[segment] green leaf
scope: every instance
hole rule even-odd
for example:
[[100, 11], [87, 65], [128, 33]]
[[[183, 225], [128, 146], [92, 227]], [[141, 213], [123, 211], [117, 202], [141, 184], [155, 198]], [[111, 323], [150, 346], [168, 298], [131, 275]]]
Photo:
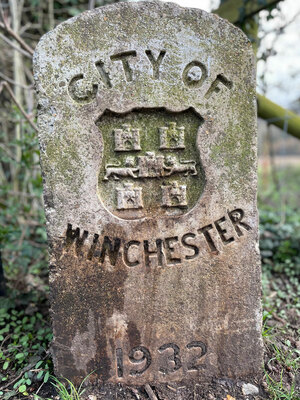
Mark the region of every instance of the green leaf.
[[37, 363], [35, 366], [35, 369], [37, 369], [42, 365], [43, 361], [41, 360], [38, 362]]
[[22, 393], [26, 391], [26, 385], [21, 385], [18, 390], [19, 390], [20, 393]]
[[0, 335], [0, 341], [3, 341], [4, 339], [3, 335]]
[[7, 392], [4, 396], [4, 400], [7, 400], [11, 398], [16, 395], [16, 391], [12, 390], [14, 391], [11, 391]]
[[17, 359], [25, 358], [24, 357], [24, 353], [19, 353], [14, 357]]
[[39, 379], [43, 376], [44, 372], [44, 370], [43, 370], [39, 371], [39, 372], [37, 376], [37, 379]]
[[48, 381], [49, 377], [49, 371], [47, 371], [44, 377], [44, 383], [46, 383]]
[[23, 385], [25, 381], [25, 379], [23, 378], [21, 379], [15, 383], [13, 387], [14, 389], [18, 388], [18, 387]]
[[3, 365], [2, 369], [5, 370], [7, 369], [9, 365], [9, 361], [6, 361]]

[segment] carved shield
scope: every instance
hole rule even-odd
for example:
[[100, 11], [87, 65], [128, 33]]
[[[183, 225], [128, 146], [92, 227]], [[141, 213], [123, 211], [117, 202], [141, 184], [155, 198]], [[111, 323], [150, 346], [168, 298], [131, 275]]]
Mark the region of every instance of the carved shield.
[[116, 216], [126, 219], [133, 219], [157, 216], [173, 216], [185, 214], [194, 206], [204, 190], [205, 178], [197, 143], [197, 131], [204, 120], [191, 108], [181, 112], [172, 112], [162, 108], [160, 109], [136, 109], [126, 113], [116, 113], [106, 110], [97, 122], [100, 131], [102, 135], [104, 147], [102, 163], [99, 174], [98, 185], [98, 194], [105, 207]]

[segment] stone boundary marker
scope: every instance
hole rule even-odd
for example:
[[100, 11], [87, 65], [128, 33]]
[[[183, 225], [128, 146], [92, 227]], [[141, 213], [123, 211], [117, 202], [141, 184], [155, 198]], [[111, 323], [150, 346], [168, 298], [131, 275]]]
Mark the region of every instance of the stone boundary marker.
[[214, 377], [240, 378], [258, 375], [262, 359], [260, 292], [260, 268], [258, 246], [258, 220], [256, 204], [256, 123], [255, 70], [251, 44], [240, 30], [216, 16], [197, 9], [181, 8], [173, 3], [152, 2], [121, 3], [86, 12], [61, 24], [43, 37], [37, 47], [34, 58], [35, 79], [38, 96], [38, 121], [50, 257], [51, 308], [54, 333], [53, 356], [56, 373], [78, 383], [91, 372], [90, 381], [99, 384], [105, 382], [138, 385], [184, 382], [208, 382]]

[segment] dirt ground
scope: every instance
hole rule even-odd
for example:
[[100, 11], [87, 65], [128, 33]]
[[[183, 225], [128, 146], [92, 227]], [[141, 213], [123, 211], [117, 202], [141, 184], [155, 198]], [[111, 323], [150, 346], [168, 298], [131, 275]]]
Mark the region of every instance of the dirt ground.
[[[86, 388], [84, 393], [81, 397], [82, 400], [159, 400], [247, 400], [260, 400], [269, 398], [265, 390], [266, 385], [262, 381], [244, 380], [233, 381], [228, 379], [219, 380], [215, 379], [209, 384], [198, 384], [192, 385], [178, 384], [166, 385], [168, 384], [158, 385], [146, 385], [142, 387], [133, 387], [122, 385], [113, 385], [109, 384], [96, 388]], [[48, 385], [41, 391], [40, 396], [58, 400], [59, 398]], [[250, 383], [255, 387], [258, 393], [254, 395], [246, 395], [242, 392], [245, 391], [245, 385]], [[48, 390], [52, 391], [51, 395]]]

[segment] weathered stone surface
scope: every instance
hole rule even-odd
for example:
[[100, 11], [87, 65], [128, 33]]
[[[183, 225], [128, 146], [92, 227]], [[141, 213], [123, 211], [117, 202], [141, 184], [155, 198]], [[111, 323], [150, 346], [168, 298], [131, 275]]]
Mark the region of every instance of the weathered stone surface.
[[86, 12], [60, 25], [41, 39], [34, 57], [35, 76], [39, 101], [39, 122], [45, 205], [51, 259], [50, 280], [54, 335], [53, 354], [56, 373], [78, 382], [91, 372], [90, 381], [144, 385], [148, 383], [208, 381], [213, 377], [243, 377], [257, 374], [261, 366], [260, 307], [260, 275], [256, 199], [256, 136], [255, 71], [251, 45], [241, 31], [218, 17], [195, 9], [185, 9], [170, 3], [143, 2], [139, 3], [122, 3]]

